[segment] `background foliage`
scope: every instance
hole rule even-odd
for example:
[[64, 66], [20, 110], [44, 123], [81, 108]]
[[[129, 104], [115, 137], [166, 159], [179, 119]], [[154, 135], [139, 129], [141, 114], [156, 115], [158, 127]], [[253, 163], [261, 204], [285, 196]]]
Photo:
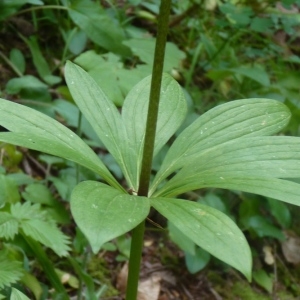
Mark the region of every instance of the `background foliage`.
[[[119, 167], [75, 105], [63, 79], [65, 62], [68, 58], [86, 70], [104, 90], [108, 97], [121, 108], [126, 95], [135, 84], [151, 73], [157, 16], [160, 1], [100, 1], [81, 0], [75, 1], [4, 0], [0, 4], [1, 38], [0, 91], [1, 97], [32, 107], [58, 120], [80, 135], [96, 152], [122, 184], [123, 180]], [[177, 133], [210, 108], [234, 99], [249, 98], [272, 98], [284, 103], [292, 110], [292, 121], [279, 135], [300, 135], [299, 118], [300, 112], [299, 89], [300, 38], [300, 1], [234, 1], [173, 1], [169, 38], [164, 69], [182, 84], [189, 107], [187, 120]], [[100, 253], [107, 254], [106, 259], [93, 256], [82, 233], [74, 228], [70, 219], [69, 206], [70, 194], [78, 181], [99, 179], [95, 174], [66, 160], [1, 143], [0, 193], [0, 294], [12, 299], [22, 292], [35, 299], [46, 299], [51, 291], [51, 283], [43, 275], [36, 255], [27, 242], [32, 239], [45, 247], [60, 277], [69, 277], [64, 282], [71, 294], [80, 293], [84, 284], [86, 298], [114, 295], [118, 293], [114, 287], [116, 274], [109, 273], [109, 257], [113, 257], [115, 266], [128, 258], [130, 237], [123, 236], [103, 246]], [[171, 251], [161, 250], [162, 261], [172, 261], [174, 273], [186, 268], [191, 273], [203, 276], [223, 298], [241, 297], [241, 290], [250, 294], [247, 299], [269, 299], [276, 296], [288, 299], [300, 293], [297, 282], [300, 276], [295, 265], [299, 264], [299, 208], [272, 199], [245, 193], [215, 189], [205, 189], [184, 194], [185, 198], [216, 208], [225, 213], [241, 227], [250, 243], [254, 261], [254, 282], [251, 286], [226, 266], [215, 259], [184, 236], [170, 223], [166, 224], [158, 215], [151, 215], [152, 220], [167, 228], [172, 241], [155, 234], [156, 227], [149, 226], [149, 236]], [[154, 172], [158, 170], [168, 146], [154, 162]], [[103, 264], [103, 270], [94, 275], [92, 265], [96, 261]], [[228, 290], [222, 286], [223, 273], [233, 288]]]

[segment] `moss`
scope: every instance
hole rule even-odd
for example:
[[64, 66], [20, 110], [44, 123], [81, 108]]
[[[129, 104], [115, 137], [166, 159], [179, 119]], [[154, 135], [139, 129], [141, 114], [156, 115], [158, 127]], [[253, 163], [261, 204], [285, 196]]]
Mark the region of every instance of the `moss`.
[[110, 297], [114, 296], [119, 295], [119, 293], [112, 284], [111, 281], [111, 275], [110, 271], [106, 265], [106, 262], [104, 258], [100, 258], [95, 256], [93, 256], [89, 261], [87, 266], [88, 272], [94, 280], [100, 281], [101, 285], [101, 286], [105, 285], [107, 286], [107, 290], [105, 292], [105, 297]]

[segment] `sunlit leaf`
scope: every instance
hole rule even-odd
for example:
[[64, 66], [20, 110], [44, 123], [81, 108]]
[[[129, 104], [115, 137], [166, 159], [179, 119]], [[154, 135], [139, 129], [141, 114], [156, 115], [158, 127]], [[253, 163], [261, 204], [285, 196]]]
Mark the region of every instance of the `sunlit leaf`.
[[47, 116], [28, 107], [20, 105], [4, 99], [0, 99], [0, 125], [12, 132], [0, 132], [0, 141], [1, 141], [40, 151], [71, 160], [92, 170], [101, 176], [112, 185], [121, 189], [120, 185], [116, 181], [101, 161], [89, 146], [82, 141], [76, 134], [55, 120]]
[[120, 114], [116, 107], [106, 96], [101, 89], [91, 77], [80, 67], [68, 61], [65, 70], [67, 84], [74, 99], [81, 111], [90, 123], [101, 140], [120, 166], [127, 181], [130, 186], [133, 187], [132, 178], [134, 172], [131, 165], [125, 161], [130, 157], [134, 157], [133, 149], [128, 146], [129, 140]]
[[148, 198], [128, 195], [121, 192], [111, 187], [101, 183], [93, 181], [85, 181], [76, 186], [71, 196], [71, 211], [76, 223], [88, 239], [95, 254], [98, 251], [104, 243], [127, 232], [135, 227], [146, 218], [149, 212], [150, 206]]
[[[251, 193], [251, 180], [247, 183], [246, 178], [260, 178], [260, 180], [266, 178], [295, 178], [299, 177], [300, 167], [300, 144], [298, 138], [292, 137], [279, 136], [277, 137], [252, 137], [231, 141], [213, 148], [196, 156], [196, 160], [189, 163], [172, 178], [157, 194], [168, 196], [182, 193], [182, 192], [205, 187], [215, 187], [235, 185], [237, 187], [236, 181], [241, 185], [236, 189], [244, 191], [246, 187]], [[262, 185], [260, 184], [253, 186], [253, 191]], [[274, 185], [273, 190], [273, 195], [278, 187]], [[287, 191], [289, 195], [297, 192], [295, 191]], [[282, 201], [281, 196], [273, 197]], [[241, 184], [242, 179], [245, 183]]]
[[[216, 107], [210, 110], [201, 116], [181, 133], [173, 143], [152, 185], [150, 195], [162, 180], [175, 171], [181, 168], [189, 163], [194, 162], [196, 157], [200, 157], [203, 152], [208, 151], [215, 146], [223, 144], [231, 140], [244, 138], [247, 137], [264, 136], [276, 133], [284, 127], [288, 122], [290, 117], [290, 113], [287, 107], [281, 103], [277, 101], [266, 99], [248, 99], [233, 101]], [[244, 140], [241, 140], [240, 144], [244, 144]]]
[[250, 249], [244, 235], [234, 222], [227, 216], [214, 208], [194, 202], [185, 200], [168, 198], [152, 198], [151, 205], [169, 220], [183, 233], [191, 239], [195, 243], [205, 250], [238, 270], [246, 276], [249, 281], [251, 278], [252, 258]]
[[[149, 76], [137, 84], [126, 97], [122, 110], [122, 115], [128, 136], [130, 148], [134, 149], [134, 155], [127, 158], [132, 160], [131, 163], [136, 166], [133, 168], [136, 172], [134, 179], [135, 181], [134, 187], [136, 187], [140, 171], [142, 158], [145, 134], [150, 91], [151, 77]], [[155, 142], [154, 154], [155, 156], [164, 145], [176, 131], [183, 121], [186, 116], [187, 106], [182, 90], [178, 83], [168, 74], [164, 74], [162, 80], [161, 91]]]

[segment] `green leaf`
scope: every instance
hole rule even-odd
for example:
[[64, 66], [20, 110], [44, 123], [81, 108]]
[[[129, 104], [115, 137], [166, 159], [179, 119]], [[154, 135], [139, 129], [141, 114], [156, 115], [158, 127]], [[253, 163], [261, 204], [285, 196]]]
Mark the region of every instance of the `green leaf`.
[[23, 220], [24, 219], [28, 219], [35, 218], [44, 219], [46, 213], [43, 211], [41, 209], [39, 204], [34, 204], [33, 206], [30, 202], [26, 202], [22, 204], [21, 203], [17, 203], [13, 205], [10, 206], [12, 216], [19, 221]]
[[93, 2], [88, 0], [79, 0], [75, 2], [73, 1], [69, 7], [69, 13], [70, 17], [76, 25], [82, 29], [93, 42], [102, 47], [108, 50], [124, 56], [126, 56], [131, 53], [128, 48], [121, 43], [125, 38], [125, 34], [123, 30], [122, 26], [118, 25], [112, 17], [107, 15], [105, 11], [100, 8], [99, 4]]
[[170, 221], [182, 232], [188, 236], [192, 241], [202, 248], [216, 257], [237, 269], [246, 276], [248, 280], [251, 280], [252, 257], [250, 249], [244, 235], [234, 222], [226, 215], [211, 207], [190, 201], [180, 199], [158, 198], [153, 198], [150, 203], [155, 209], [163, 215]]
[[151, 73], [151, 67], [148, 65], [138, 65], [133, 69], [126, 69], [120, 58], [112, 53], [108, 53], [100, 55], [93, 50], [89, 50], [77, 57], [74, 62], [86, 70], [101, 88], [111, 101], [112, 101], [118, 106], [122, 106], [125, 97], [129, 92], [138, 82]]
[[35, 203], [39, 203], [47, 205], [52, 206], [54, 205], [56, 201], [53, 197], [50, 191], [45, 185], [38, 183], [34, 183], [27, 186], [26, 186], [25, 190], [22, 194], [22, 197], [27, 201], [29, 201]]
[[[266, 99], [247, 99], [234, 101], [215, 107], [201, 116], [180, 134], [170, 148], [160, 169], [151, 187], [150, 196], [163, 179], [164, 179], [175, 171], [190, 163], [195, 163], [196, 157], [200, 157], [202, 153], [209, 152], [211, 148], [225, 143], [232, 140], [250, 137], [270, 135], [276, 133], [284, 127], [288, 122], [291, 115], [287, 107], [278, 101]], [[244, 140], [241, 140], [240, 144], [244, 144]]]
[[20, 225], [25, 235], [32, 237], [33, 239], [50, 248], [59, 256], [67, 256], [70, 249], [68, 245], [70, 243], [69, 238], [62, 233], [55, 225], [45, 221], [36, 219], [29, 220], [23, 220], [21, 225]]
[[1, 252], [0, 250], [0, 289], [5, 288], [3, 287], [8, 286], [16, 282], [22, 277], [23, 273], [22, 265], [19, 261], [13, 260], [12, 260], [7, 256], [7, 252], [2, 250]]
[[20, 201], [20, 196], [17, 185], [16, 184], [14, 180], [6, 176], [7, 175], [0, 174], [0, 192], [1, 190], [0, 197], [0, 208], [4, 206], [6, 202], [7, 203], [15, 203], [19, 201]]
[[76, 186], [71, 196], [71, 211], [76, 223], [88, 239], [90, 243], [94, 253], [98, 252], [101, 247], [104, 243], [125, 233], [134, 228], [146, 218], [149, 212], [150, 206], [148, 198], [128, 195], [121, 192], [113, 188], [101, 183], [93, 181], [85, 181]]
[[273, 290], [273, 279], [262, 269], [258, 270], [253, 272], [253, 278], [256, 283], [262, 287], [268, 292], [271, 294]]
[[204, 196], [204, 197], [199, 199], [197, 202], [201, 203], [199, 204], [207, 205], [216, 209], [226, 214], [228, 214], [228, 211], [226, 206], [220, 197], [213, 193], [209, 193]]
[[267, 220], [263, 217], [258, 215], [254, 216], [252, 216], [245, 222], [244, 223], [247, 227], [253, 229], [255, 232], [259, 237], [263, 237], [267, 236], [276, 238], [279, 240], [283, 241], [285, 238], [284, 233], [279, 229], [274, 226]]
[[30, 300], [27, 296], [18, 290], [14, 288], [12, 288], [10, 299], [11, 300]]
[[[133, 187], [137, 188], [141, 166], [146, 125], [147, 114], [149, 101], [151, 80], [151, 75], [137, 84], [126, 97], [122, 110], [122, 115], [129, 140], [129, 146], [135, 153], [128, 159], [132, 158], [130, 164], [134, 166], [132, 169], [137, 171], [134, 177], [134, 183]], [[163, 74], [161, 89], [161, 94], [155, 140], [154, 155], [156, 155], [176, 131], [183, 122], [187, 112], [187, 104], [182, 89], [176, 81], [169, 74]]]
[[26, 62], [23, 54], [19, 49], [13, 48], [10, 52], [10, 61], [15, 65], [20, 72], [21, 73], [23, 74], [25, 70], [26, 66]]
[[68, 246], [69, 242], [68, 237], [63, 234], [56, 226], [54, 222], [46, 215], [48, 211], [40, 209], [40, 205], [38, 204], [31, 205], [30, 202], [25, 202], [24, 204], [18, 203], [11, 206], [11, 214], [14, 219], [18, 221], [20, 229], [24, 232], [25, 235], [29, 236], [38, 241], [44, 245], [50, 248], [60, 256], [63, 256], [68, 254], [69, 247]]
[[101, 176], [112, 185], [120, 189], [122, 189], [101, 161], [89, 146], [88, 146], [73, 132], [55, 120], [30, 108], [0, 98], [0, 125], [12, 132], [0, 132], [0, 141], [1, 141], [36, 150], [71, 160], [92, 170]]
[[291, 224], [292, 220], [291, 214], [289, 209], [287, 205], [286, 204], [279, 201], [273, 200], [275, 199], [267, 198], [270, 209], [271, 214], [273, 215], [280, 225], [284, 228], [289, 228]]
[[9, 239], [13, 239], [14, 237], [18, 232], [18, 221], [10, 214], [6, 212], [0, 212], [0, 237], [2, 238]]
[[268, 73], [260, 66], [259, 65], [257, 66], [252, 66], [250, 67], [246, 66], [242, 66], [235, 68], [229, 69], [232, 73], [239, 74], [244, 76], [257, 82], [262, 85], [267, 86], [271, 85], [270, 84], [270, 81]]
[[40, 282], [39, 281], [36, 277], [31, 274], [27, 272], [26, 271], [21, 279], [22, 284], [23, 284], [29, 289], [30, 289], [35, 297], [36, 300], [42, 299], [41, 298], [43, 293], [43, 289]]
[[45, 84], [37, 78], [31, 75], [26, 75], [20, 78], [14, 78], [9, 80], [6, 86], [6, 89], [7, 93], [12, 94], [16, 94], [20, 92], [21, 90], [26, 89], [39, 89], [46, 90], [47, 86], [46, 84]]
[[196, 254], [196, 247], [194, 242], [177, 228], [173, 223], [169, 221], [168, 224], [169, 235], [171, 240], [182, 250], [186, 253], [188, 253], [192, 256], [195, 256]]
[[[247, 178], [260, 178], [260, 180], [266, 178], [295, 178], [299, 177], [300, 167], [300, 146], [299, 139], [295, 137], [276, 136], [278, 137], [251, 137], [240, 140], [234, 140], [210, 149], [206, 152], [203, 152], [188, 164], [173, 177], [158, 193], [165, 196], [179, 194], [191, 190], [206, 187], [224, 187], [228, 184], [237, 186], [236, 181], [240, 184], [236, 189], [245, 191], [244, 185], [251, 193], [251, 181], [241, 184], [241, 180], [246, 181]], [[298, 193], [296, 191], [289, 190], [288, 194]], [[274, 191], [282, 189], [275, 186]], [[287, 202], [293, 203], [288, 198]], [[281, 200], [283, 199], [276, 197], [272, 197]], [[254, 190], [258, 186], [253, 186]]]
[[75, 271], [82, 282], [84, 282], [84, 283], [86, 287], [86, 295], [87, 299], [92, 300], [97, 300], [97, 297], [95, 291], [94, 281], [91, 275], [87, 274], [82, 267], [83, 266], [80, 266], [76, 259], [70, 256], [69, 255], [68, 259], [72, 266]]
[[[53, 108], [64, 120], [64, 124], [66, 124], [71, 127], [77, 128], [79, 123], [79, 111], [78, 107], [74, 104], [62, 99], [58, 99], [53, 101]], [[95, 133], [91, 126], [87, 121], [84, 116], [82, 116], [81, 121], [80, 128], [82, 133], [87, 137], [92, 140], [97, 142], [98, 143], [96, 144], [100, 146], [100, 142], [98, 137]]]
[[209, 253], [201, 248], [197, 248], [196, 251], [195, 255], [193, 255], [187, 252], [186, 254], [185, 252], [185, 259], [186, 265], [190, 273], [194, 274], [206, 267], [206, 266], [209, 262], [211, 257]]
[[37, 37], [34, 35], [33, 35], [27, 39], [23, 37], [23, 39], [29, 48], [32, 56], [34, 65], [39, 75], [47, 84], [52, 85], [57, 84], [62, 81], [60, 77], [51, 75], [51, 71], [47, 61], [41, 51], [38, 42]]
[[[130, 39], [122, 42], [131, 49], [133, 53], [137, 56], [144, 62], [152, 66], [153, 64], [153, 52], [154, 54], [156, 39]], [[166, 51], [164, 65], [164, 70], [167, 72], [171, 71], [174, 68], [180, 68], [180, 63], [186, 56], [184, 52], [178, 49], [178, 47], [174, 43], [168, 42], [166, 44]]]
[[91, 77], [81, 68], [70, 62], [67, 62], [65, 70], [67, 84], [76, 103], [97, 134], [108, 150], [113, 156], [120, 166], [127, 181], [130, 187], [135, 187], [132, 182], [131, 178], [134, 173], [133, 169], [128, 169], [128, 164], [126, 164], [126, 158], [134, 157], [134, 152], [128, 145], [128, 137], [120, 114], [116, 107], [106, 96], [101, 89]]

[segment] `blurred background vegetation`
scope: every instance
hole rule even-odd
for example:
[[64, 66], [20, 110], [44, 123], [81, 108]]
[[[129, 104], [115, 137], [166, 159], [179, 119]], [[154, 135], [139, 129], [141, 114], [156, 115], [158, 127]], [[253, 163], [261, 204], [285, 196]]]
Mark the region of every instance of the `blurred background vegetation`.
[[[87, 143], [94, 148], [107, 166], [122, 183], [123, 179], [120, 169], [74, 104], [64, 80], [64, 63], [71, 59], [86, 70], [120, 109], [127, 93], [139, 81], [151, 73], [160, 0], [99, 1], [83, 0], [70, 1], [66, 0], [1, 0], [0, 5], [0, 96], [36, 109], [60, 121], [82, 136]], [[253, 0], [173, 0], [164, 70], [169, 73], [182, 85], [189, 105], [189, 111], [184, 127], [204, 112], [217, 105], [233, 100], [247, 98], [269, 98], [284, 102], [292, 111], [291, 123], [280, 134], [299, 136], [300, 132], [300, 0], [271, 1]], [[51, 285], [24, 239], [24, 233], [45, 246], [62, 281], [74, 299], [92, 299], [92, 293], [99, 299], [121, 299], [124, 267], [129, 256], [130, 236], [126, 235], [106, 244], [99, 255], [93, 256], [85, 239], [72, 221], [68, 203], [71, 192], [79, 180], [98, 179], [87, 170], [76, 168], [75, 164], [58, 158], [2, 143], [0, 149], [0, 299], [7, 299], [21, 290], [31, 299], [55, 299]], [[299, 208], [275, 200], [241, 192], [206, 189], [184, 195], [186, 199], [192, 199], [219, 209], [233, 218], [244, 232], [250, 244], [254, 260], [253, 282], [249, 285], [244, 278], [194, 244], [159, 216], [152, 214], [146, 235], [142, 276], [147, 279], [150, 273], [161, 269], [168, 273], [161, 278], [158, 297], [149, 299], [295, 299], [300, 295], [300, 235]], [[69, 237], [69, 256], [60, 258], [54, 246], [58, 233], [54, 233], [52, 242], [46, 239], [48, 225], [53, 226]], [[46, 225], [37, 232], [28, 231], [29, 219], [43, 220]], [[154, 159], [153, 174], [158, 170], [168, 146]], [[13, 217], [17, 220], [13, 233], [7, 234], [6, 220]], [[156, 227], [155, 222], [164, 228]]]

